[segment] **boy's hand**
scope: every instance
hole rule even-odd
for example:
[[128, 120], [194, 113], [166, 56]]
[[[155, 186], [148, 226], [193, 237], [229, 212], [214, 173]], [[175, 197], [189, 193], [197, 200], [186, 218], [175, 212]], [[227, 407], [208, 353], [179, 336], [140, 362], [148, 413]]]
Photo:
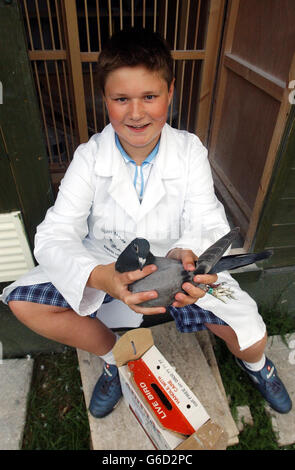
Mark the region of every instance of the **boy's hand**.
[[158, 268], [154, 265], [148, 265], [141, 270], [137, 270], [124, 273], [120, 273], [115, 270], [115, 262], [107, 265], [98, 265], [90, 274], [87, 285], [103, 291], [107, 293], [113, 297], [122, 301], [137, 313], [148, 315], [155, 314], [166, 313], [166, 307], [160, 307], [144, 308], [137, 304], [157, 297], [158, 295], [156, 291], [133, 293], [128, 290], [128, 285], [135, 281], [143, 278], [155, 271]]
[[[183, 290], [187, 291], [187, 295], [181, 292], [177, 293], [175, 296], [176, 301], [171, 306], [179, 308], [188, 305], [196, 303], [199, 298], [203, 297], [206, 293], [201, 289], [195, 286], [188, 282], [185, 282], [182, 286]], [[195, 268], [195, 262], [199, 258], [192, 252], [194, 251], [178, 248], [177, 248], [170, 251], [167, 256], [169, 258], [178, 259], [182, 261], [183, 266], [185, 270], [189, 271], [193, 271]], [[201, 284], [214, 284], [217, 280], [217, 274], [208, 275], [210, 274], [199, 275], [199, 274], [194, 277], [194, 282]]]

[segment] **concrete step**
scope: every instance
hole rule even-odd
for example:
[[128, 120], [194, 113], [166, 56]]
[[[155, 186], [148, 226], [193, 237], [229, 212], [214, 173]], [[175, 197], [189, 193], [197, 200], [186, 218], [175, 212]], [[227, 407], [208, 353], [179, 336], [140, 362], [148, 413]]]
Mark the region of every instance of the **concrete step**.
[[[174, 322], [151, 327], [155, 345], [161, 352], [203, 404], [213, 421], [223, 427], [229, 436], [229, 445], [237, 444], [239, 432], [230, 412], [223, 387], [219, 388], [218, 384], [222, 384], [212, 346], [210, 346], [210, 338], [199, 334], [184, 334], [177, 331]], [[102, 419], [95, 419], [89, 413], [89, 420], [93, 450], [154, 450], [153, 446], [134, 416], [130, 411], [122, 399], [115, 410], [108, 416]], [[98, 357], [78, 349], [78, 357], [86, 405], [88, 408], [93, 388], [102, 370], [102, 362]], [[208, 362], [205, 356], [203, 352], [207, 352]], [[200, 335], [200, 343], [197, 339]]]
[[294, 405], [288, 414], [281, 414], [275, 411], [267, 404], [265, 406], [266, 411], [271, 418], [273, 429], [276, 435], [276, 439], [279, 446], [285, 446], [295, 443], [295, 333], [286, 336], [285, 341], [279, 335], [269, 337], [266, 349], [266, 355], [272, 360], [276, 367], [279, 375], [287, 390]]
[[20, 450], [22, 445], [22, 440], [26, 417], [28, 395], [30, 388], [34, 361], [25, 359], [5, 359], [0, 361], [0, 450]]
[[[172, 324], [166, 324], [151, 328], [155, 343], [160, 350], [176, 368], [178, 372], [201, 400], [212, 418], [224, 426], [230, 437], [229, 446], [238, 442], [238, 430], [230, 415], [224, 390], [218, 367], [212, 346], [211, 335], [208, 331], [203, 331], [196, 334], [182, 334], [177, 332]], [[27, 399], [30, 387], [34, 361], [25, 359], [9, 359], [1, 360], [0, 356], [0, 450], [17, 450], [21, 448], [27, 408]], [[89, 416], [93, 449], [105, 449], [154, 450], [153, 446], [122, 400], [111, 415], [101, 420], [97, 420]], [[266, 405], [266, 410], [271, 418], [278, 445], [283, 446], [295, 443], [295, 333], [286, 337], [285, 343], [280, 336], [269, 336], [266, 353], [275, 364], [279, 374], [286, 386], [294, 404], [291, 412], [285, 415], [276, 412]], [[102, 369], [102, 361], [95, 356], [78, 350], [79, 361], [86, 403], [88, 407], [93, 388]], [[194, 370], [194, 374], [190, 374], [189, 369]]]

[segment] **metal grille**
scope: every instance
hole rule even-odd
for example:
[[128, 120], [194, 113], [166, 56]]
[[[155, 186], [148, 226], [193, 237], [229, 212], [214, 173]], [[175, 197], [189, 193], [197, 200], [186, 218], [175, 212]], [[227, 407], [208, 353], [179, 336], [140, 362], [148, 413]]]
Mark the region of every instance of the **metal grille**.
[[106, 39], [115, 32], [128, 26], [142, 26], [149, 30], [158, 31], [168, 42], [172, 49], [176, 82], [175, 92], [169, 115], [168, 122], [175, 127], [193, 132], [205, 137], [208, 129], [211, 100], [215, 70], [213, 57], [217, 56], [219, 35], [225, 0], [23, 0], [21, 2], [31, 63], [42, 116], [51, 172], [60, 171], [67, 167], [78, 144], [87, 141], [92, 134], [101, 131], [108, 121], [102, 98], [96, 90], [95, 80], [96, 66], [98, 55]]
[[65, 167], [69, 163], [72, 154], [78, 143], [74, 120], [74, 115], [72, 95], [70, 83], [70, 71], [68, 65], [60, 1], [44, 1], [23, 0], [22, 4], [29, 51], [43, 122], [49, 161], [52, 168], [57, 167]]

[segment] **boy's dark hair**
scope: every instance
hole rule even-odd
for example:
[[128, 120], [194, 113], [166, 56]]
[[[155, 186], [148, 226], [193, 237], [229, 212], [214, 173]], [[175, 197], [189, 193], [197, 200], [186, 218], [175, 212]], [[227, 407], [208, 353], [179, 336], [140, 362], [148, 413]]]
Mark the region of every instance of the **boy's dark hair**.
[[127, 66], [134, 67], [140, 65], [144, 65], [148, 70], [161, 72], [163, 77], [166, 81], [169, 89], [173, 79], [173, 60], [170, 52], [170, 48], [166, 42], [159, 34], [143, 29], [142, 30], [129, 29], [114, 34], [107, 42], [99, 56], [98, 63], [98, 71], [97, 75], [99, 88], [104, 94], [106, 80], [109, 73], [121, 67]]

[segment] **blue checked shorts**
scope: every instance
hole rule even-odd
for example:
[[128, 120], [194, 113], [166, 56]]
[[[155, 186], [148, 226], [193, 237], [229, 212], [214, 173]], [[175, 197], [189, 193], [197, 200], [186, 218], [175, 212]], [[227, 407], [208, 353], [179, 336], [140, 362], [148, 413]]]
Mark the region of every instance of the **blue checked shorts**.
[[[206, 329], [205, 323], [209, 323], [228, 326], [229, 325], [211, 312], [203, 309], [194, 304], [182, 308], [168, 307], [167, 310], [171, 315], [175, 321], [177, 329], [181, 332], [194, 332]], [[71, 308], [70, 304], [66, 301], [59, 291], [54, 287], [51, 282], [26, 286], [20, 286], [14, 289], [7, 297], [6, 302], [14, 300], [21, 301], [25, 301], [43, 304], [58, 306], [66, 308]], [[114, 299], [106, 293], [103, 303], [108, 303]], [[97, 312], [95, 312], [89, 316], [95, 317]]]

